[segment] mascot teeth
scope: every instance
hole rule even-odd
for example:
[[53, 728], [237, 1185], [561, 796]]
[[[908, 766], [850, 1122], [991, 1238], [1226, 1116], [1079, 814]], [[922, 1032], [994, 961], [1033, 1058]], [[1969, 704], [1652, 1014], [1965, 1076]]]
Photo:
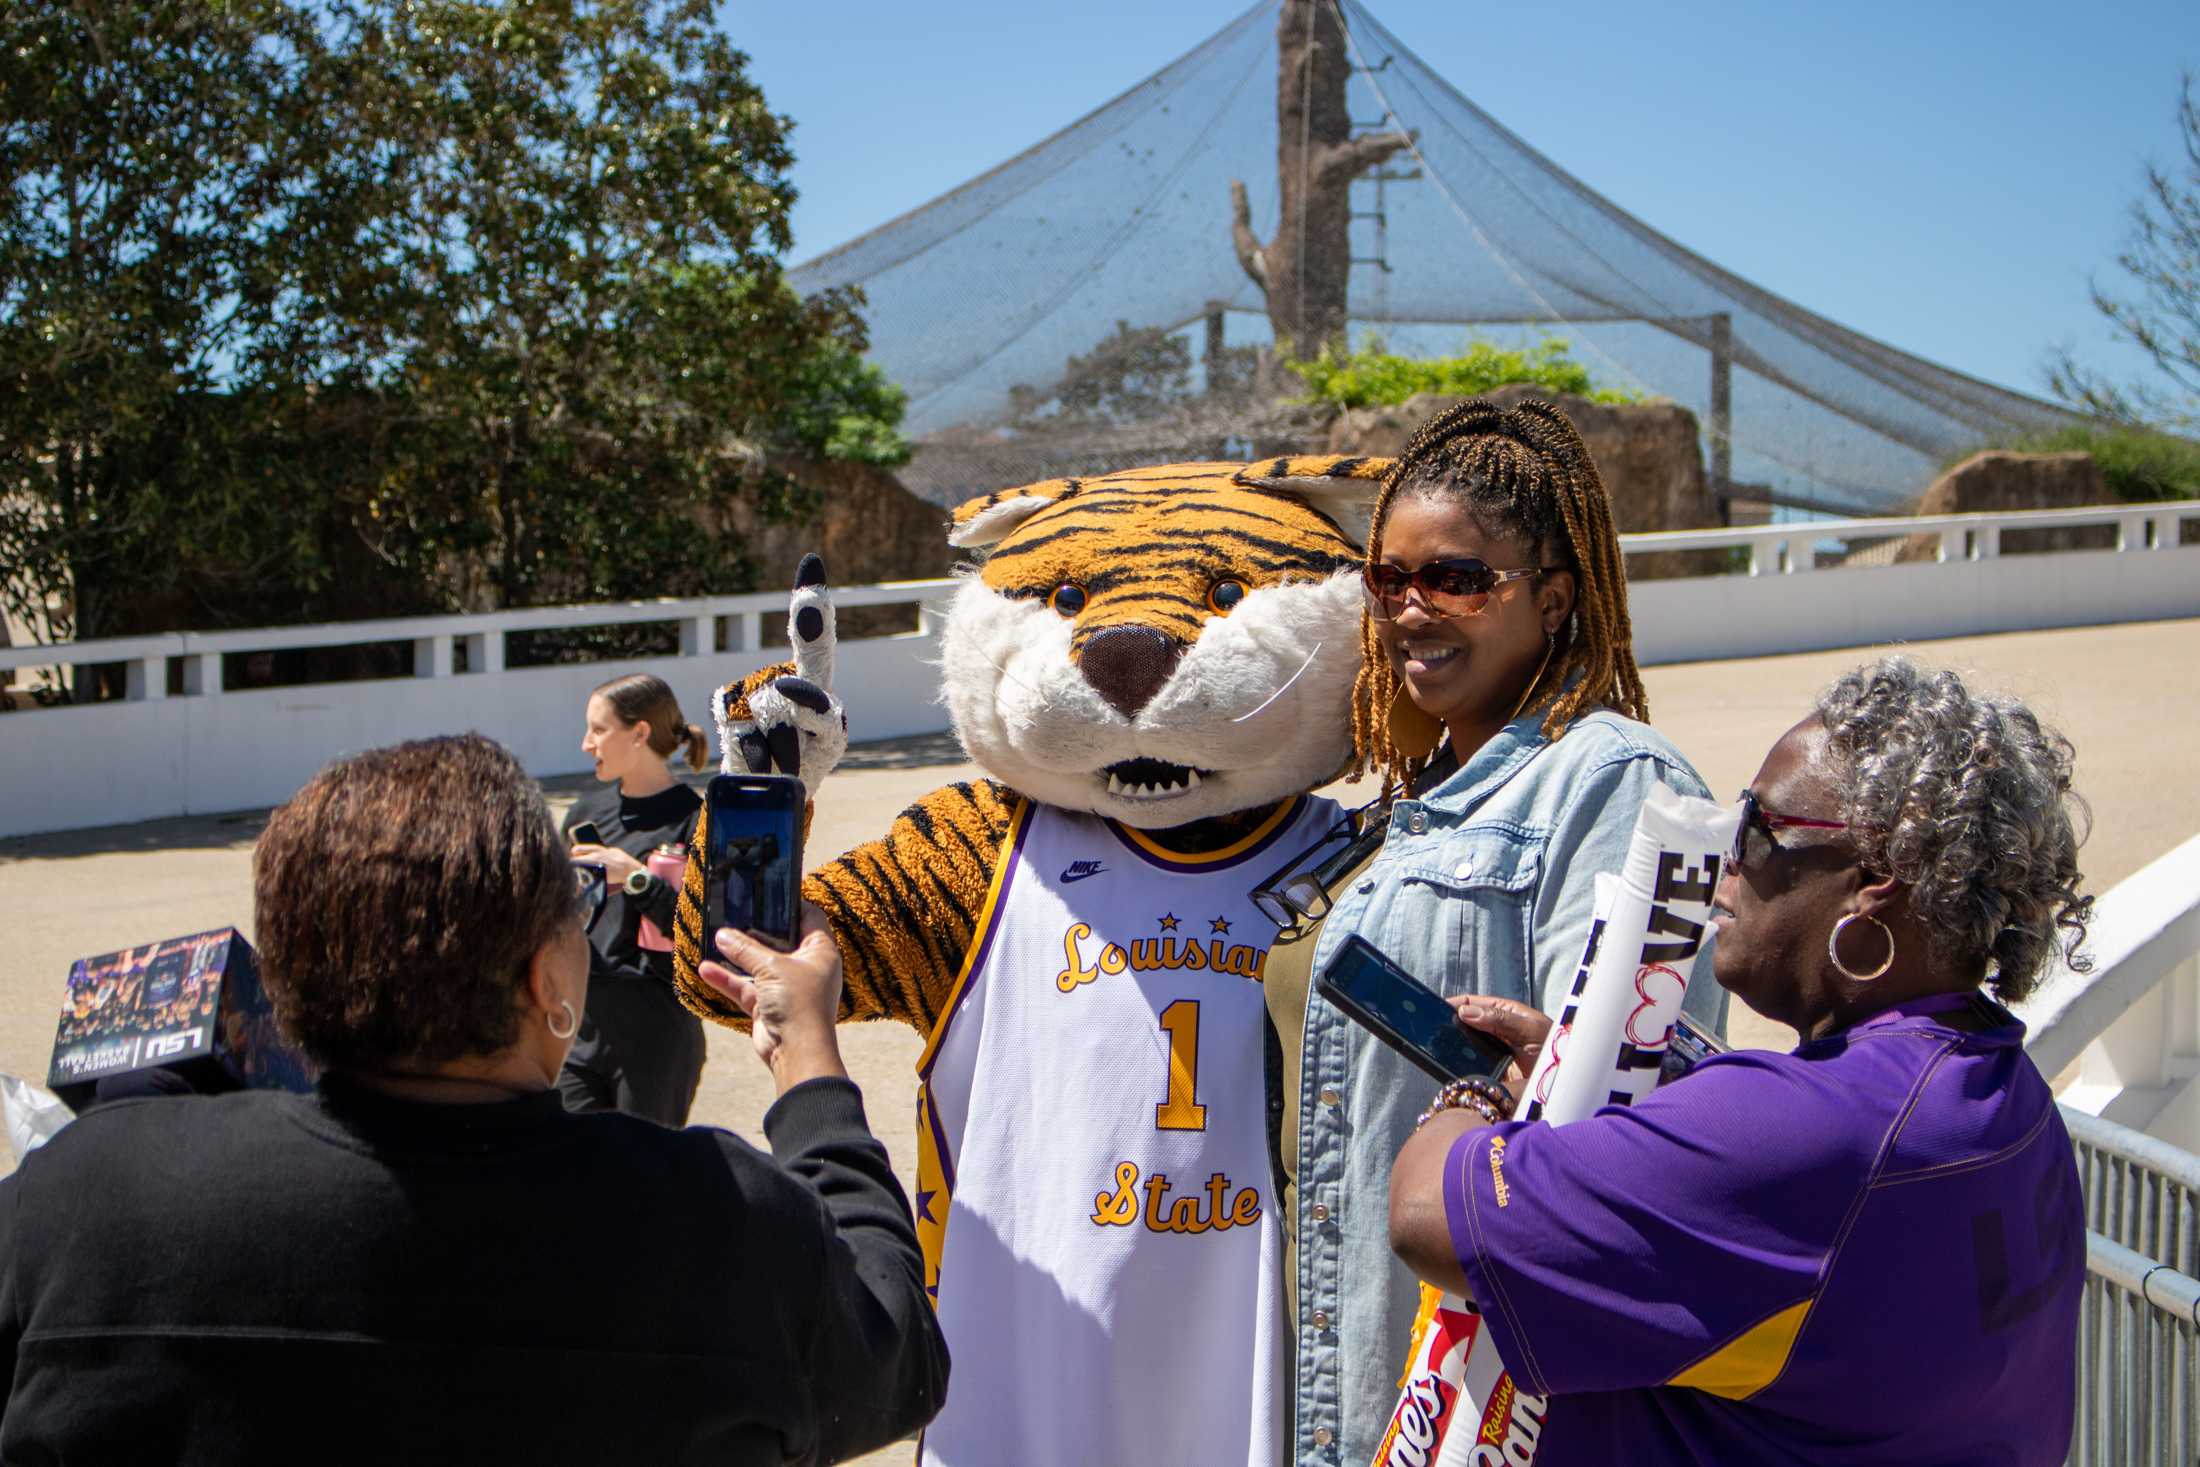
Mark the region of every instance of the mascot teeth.
[[1149, 759], [1134, 759], [1110, 766], [1106, 772], [1109, 795], [1136, 800], [1169, 798], [1200, 788], [1202, 777], [1200, 770]]

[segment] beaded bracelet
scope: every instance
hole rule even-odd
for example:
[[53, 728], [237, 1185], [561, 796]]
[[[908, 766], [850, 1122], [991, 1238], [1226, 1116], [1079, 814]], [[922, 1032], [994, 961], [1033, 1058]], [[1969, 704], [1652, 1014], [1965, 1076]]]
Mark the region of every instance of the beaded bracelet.
[[1492, 1081], [1478, 1076], [1448, 1082], [1414, 1123], [1416, 1131], [1436, 1114], [1449, 1109], [1466, 1109], [1481, 1117], [1486, 1125], [1496, 1125], [1506, 1118], [1513, 1105], [1510, 1095]]

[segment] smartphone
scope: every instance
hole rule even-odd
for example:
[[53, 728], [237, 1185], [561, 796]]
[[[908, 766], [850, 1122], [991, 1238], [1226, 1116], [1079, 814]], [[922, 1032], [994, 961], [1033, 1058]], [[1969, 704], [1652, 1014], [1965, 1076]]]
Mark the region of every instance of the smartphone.
[[573, 826], [568, 835], [569, 845], [605, 845], [600, 828], [592, 821], [582, 821]]
[[1714, 1055], [1727, 1052], [1730, 1047], [1702, 1028], [1685, 1012], [1677, 1017], [1670, 1041], [1660, 1064], [1659, 1086], [1684, 1077], [1701, 1061]]
[[1494, 1080], [1502, 1076], [1513, 1059], [1509, 1050], [1495, 1038], [1461, 1028], [1451, 1003], [1406, 973], [1362, 937], [1353, 935], [1317, 975], [1316, 989], [1325, 999], [1441, 1082], [1477, 1076]]
[[777, 947], [792, 948], [799, 934], [801, 857], [800, 843], [806, 794], [801, 780], [784, 775], [718, 775], [706, 788], [708, 841], [705, 876], [705, 951], [716, 951], [712, 940], [721, 926], [752, 932]]

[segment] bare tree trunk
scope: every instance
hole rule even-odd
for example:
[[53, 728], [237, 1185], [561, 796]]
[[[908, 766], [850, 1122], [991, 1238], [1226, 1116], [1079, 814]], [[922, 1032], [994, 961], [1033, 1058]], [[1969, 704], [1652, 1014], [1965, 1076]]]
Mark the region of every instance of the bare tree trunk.
[[1239, 261], [1263, 292], [1278, 348], [1302, 357], [1345, 342], [1350, 267], [1350, 186], [1355, 178], [1411, 144], [1411, 135], [1394, 132], [1353, 137], [1346, 95], [1351, 61], [1336, 0], [1282, 0], [1278, 23], [1279, 72], [1277, 97], [1280, 216], [1276, 237], [1262, 245], [1252, 231], [1247, 193], [1241, 180], [1232, 182], [1232, 235]]

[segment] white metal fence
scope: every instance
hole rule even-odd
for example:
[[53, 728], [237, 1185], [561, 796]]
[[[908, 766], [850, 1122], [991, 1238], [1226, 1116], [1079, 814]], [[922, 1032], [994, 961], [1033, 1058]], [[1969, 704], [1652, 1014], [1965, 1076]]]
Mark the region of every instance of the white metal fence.
[[[505, 644], [512, 635], [651, 623], [677, 626], [677, 650], [660, 657], [618, 659], [618, 668], [663, 675], [698, 719], [710, 688], [785, 655], [765, 640], [784, 593], [744, 595], [0, 648], [0, 669], [122, 664], [125, 698], [101, 702], [0, 713], [0, 836], [274, 805], [334, 754], [410, 737], [475, 728], [506, 742], [538, 776], [580, 770], [575, 713], [606, 663], [510, 667]], [[1733, 573], [1642, 581], [1630, 588], [1638, 659], [1646, 664], [1760, 655], [2002, 631], [2200, 616], [2200, 544], [2184, 545], [2184, 521], [2200, 519], [2200, 502], [2041, 512], [1818, 522], [1622, 536], [1628, 554], [1727, 550]], [[843, 642], [837, 684], [858, 739], [941, 732], [948, 724], [938, 699], [935, 607], [955, 583], [936, 581], [838, 588], [839, 606], [908, 606], [911, 632]], [[412, 677], [251, 688], [227, 686], [224, 662], [304, 649], [408, 642]], [[2114, 548], [2008, 554], [2012, 535], [2090, 531]], [[1852, 547], [1900, 541], [1925, 558], [1892, 565], [1856, 565]]]
[[2031, 1027], [2027, 1050], [2044, 1074], [2064, 1078], [2063, 1107], [2085, 1196], [2088, 1260], [2079, 1334], [2077, 1420], [2069, 1461], [2086, 1465], [2169, 1464], [2188, 1467], [2200, 1459], [2200, 1158], [2185, 1149], [2200, 1123], [2200, 972], [2200, 836], [2138, 871], [2099, 899], [2088, 939], [2097, 967], [2089, 976], [2061, 970], [2021, 1009]]
[[2145, 1135], [2064, 1107], [2086, 1196], [2087, 1270], [2079, 1326], [2077, 1417], [2068, 1461], [2088, 1467], [2138, 1467], [2138, 1463], [2189, 1466], [2200, 1451], [2200, 1281], [2195, 1278], [2195, 1198], [2200, 1195], [2200, 1159]]

